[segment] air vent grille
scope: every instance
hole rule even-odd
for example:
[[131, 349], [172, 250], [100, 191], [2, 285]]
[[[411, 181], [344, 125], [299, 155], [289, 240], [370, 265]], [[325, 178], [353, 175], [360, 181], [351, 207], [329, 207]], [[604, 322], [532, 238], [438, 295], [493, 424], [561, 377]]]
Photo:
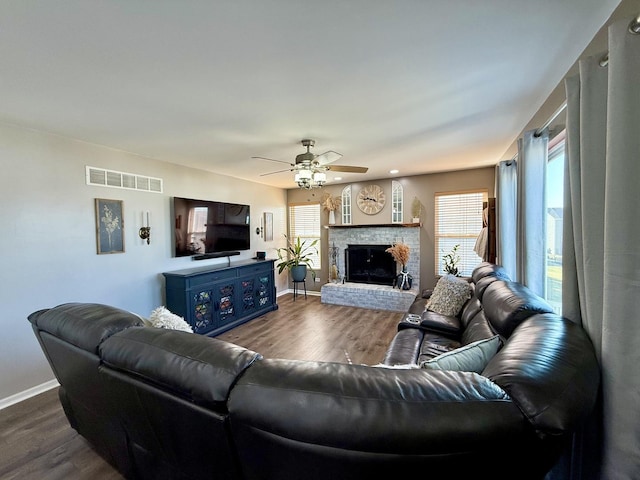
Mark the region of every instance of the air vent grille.
[[88, 166], [86, 166], [86, 181], [87, 185], [127, 189], [156, 193], [163, 193], [163, 179], [145, 176], [129, 173], [110, 170]]

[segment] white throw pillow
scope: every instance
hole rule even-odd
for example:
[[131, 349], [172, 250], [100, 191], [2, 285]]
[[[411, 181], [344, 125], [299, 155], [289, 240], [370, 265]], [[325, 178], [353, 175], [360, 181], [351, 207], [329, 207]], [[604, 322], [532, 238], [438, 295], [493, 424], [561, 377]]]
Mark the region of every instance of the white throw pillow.
[[421, 363], [422, 368], [438, 370], [463, 371], [481, 373], [489, 362], [497, 352], [501, 344], [500, 337], [497, 334], [493, 337], [477, 341], [443, 354]]
[[193, 333], [192, 327], [181, 317], [171, 312], [163, 306], [161, 306], [152, 311], [149, 319], [149, 323], [152, 327], [178, 330]]
[[438, 281], [426, 305], [427, 309], [444, 315], [453, 316], [457, 316], [466, 302], [472, 296], [472, 288], [469, 282], [453, 275], [448, 274], [441, 277]]

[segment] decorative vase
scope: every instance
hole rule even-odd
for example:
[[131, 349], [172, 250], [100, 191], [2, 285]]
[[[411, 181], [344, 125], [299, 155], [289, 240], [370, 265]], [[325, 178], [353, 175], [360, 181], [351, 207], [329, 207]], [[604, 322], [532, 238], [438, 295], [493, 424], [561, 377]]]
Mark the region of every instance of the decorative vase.
[[396, 284], [399, 289], [403, 290], [407, 290], [411, 289], [412, 283], [412, 276], [407, 272], [406, 268], [407, 267], [403, 265], [401, 273], [397, 276], [396, 280]]
[[329, 223], [330, 225], [334, 225], [335, 223], [335, 213], [332, 209], [330, 212], [329, 210]]
[[307, 271], [307, 266], [305, 265], [297, 265], [299, 266], [295, 266], [291, 267], [291, 272], [292, 280], [295, 282], [301, 282], [305, 280]]

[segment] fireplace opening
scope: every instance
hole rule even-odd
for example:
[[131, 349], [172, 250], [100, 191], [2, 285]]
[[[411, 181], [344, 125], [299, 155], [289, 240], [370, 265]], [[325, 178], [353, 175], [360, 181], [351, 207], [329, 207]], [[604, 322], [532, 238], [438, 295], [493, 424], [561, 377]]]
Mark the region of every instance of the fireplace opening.
[[384, 285], [393, 285], [396, 275], [396, 263], [392, 256], [384, 250], [392, 246], [390, 245], [355, 245], [349, 244], [345, 252], [346, 278], [348, 282], [364, 283]]

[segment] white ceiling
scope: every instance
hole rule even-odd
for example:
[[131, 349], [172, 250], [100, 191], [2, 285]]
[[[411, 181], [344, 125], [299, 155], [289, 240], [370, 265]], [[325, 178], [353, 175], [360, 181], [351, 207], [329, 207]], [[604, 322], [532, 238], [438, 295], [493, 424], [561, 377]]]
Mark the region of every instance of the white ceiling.
[[260, 176], [287, 166], [250, 157], [261, 156], [292, 162], [303, 150], [301, 138], [316, 139], [315, 154], [334, 149], [344, 155], [336, 164], [370, 167], [367, 175], [343, 174], [342, 182], [389, 177], [389, 169], [396, 168], [401, 176], [495, 165], [613, 11], [620, 0], [492, 0], [488, 1], [436, 0], [182, 0], [3, 0], [0, 4], [0, 122], [40, 130], [145, 156], [284, 188], [294, 187], [291, 172]]

